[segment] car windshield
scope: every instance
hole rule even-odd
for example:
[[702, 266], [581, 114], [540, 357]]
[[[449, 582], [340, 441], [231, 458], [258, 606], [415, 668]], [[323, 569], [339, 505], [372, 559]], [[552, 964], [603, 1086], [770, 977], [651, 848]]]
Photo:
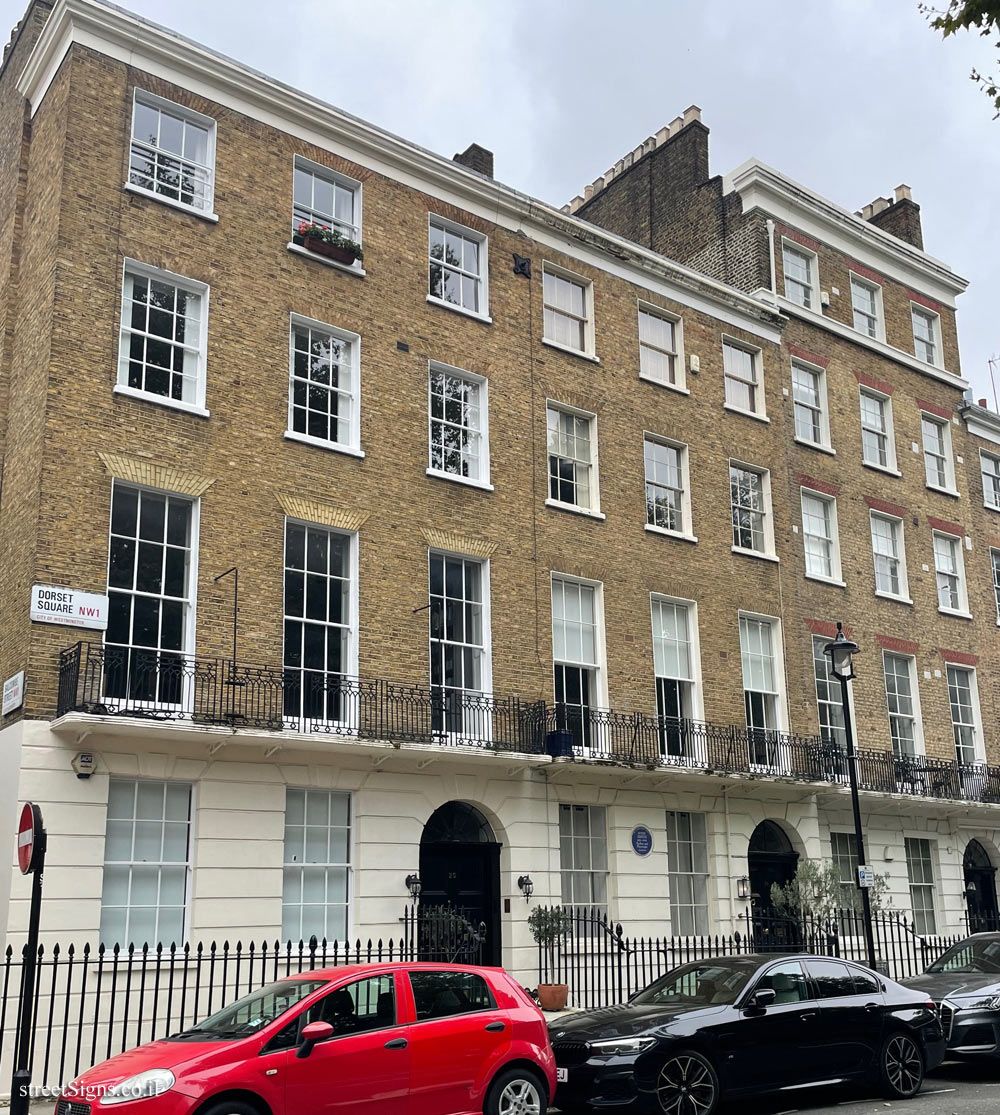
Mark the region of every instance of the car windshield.
[[948, 950], [926, 970], [930, 973], [947, 972], [975, 972], [987, 974], [1000, 974], [1000, 938], [994, 936], [988, 938], [971, 938], [959, 943]]
[[690, 963], [673, 970], [640, 992], [632, 1001], [636, 1004], [687, 1007], [732, 1004], [758, 968], [758, 963], [734, 959]]
[[222, 1009], [189, 1029], [172, 1036], [176, 1038], [204, 1037], [208, 1040], [217, 1040], [250, 1036], [283, 1014], [313, 992], [331, 982], [324, 979], [286, 979], [269, 984]]

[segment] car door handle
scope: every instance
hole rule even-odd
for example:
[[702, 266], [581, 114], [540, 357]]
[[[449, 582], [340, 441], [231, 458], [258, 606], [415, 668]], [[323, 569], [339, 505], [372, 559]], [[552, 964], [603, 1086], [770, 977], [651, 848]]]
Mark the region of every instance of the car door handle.
[[815, 1018], [819, 1012], [815, 1011], [810, 1011], [806, 1012], [800, 1013], [799, 1018], [803, 1021]]
[[489, 1023], [485, 1026], [485, 1030], [489, 1032], [502, 1032], [505, 1028], [505, 1024], [501, 1021], [497, 1021]]
[[407, 1039], [403, 1038], [397, 1038], [386, 1042], [384, 1048], [389, 1049], [402, 1049], [407, 1047]]
[[864, 1008], [866, 1012], [871, 1013], [877, 1011], [879, 1008], [879, 1004], [873, 1002], [869, 1003], [866, 1003]]

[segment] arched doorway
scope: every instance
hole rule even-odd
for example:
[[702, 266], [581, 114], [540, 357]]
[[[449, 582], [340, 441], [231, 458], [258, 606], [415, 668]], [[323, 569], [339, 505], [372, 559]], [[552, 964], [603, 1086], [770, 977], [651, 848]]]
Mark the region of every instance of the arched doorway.
[[486, 927], [486, 937], [481, 954], [484, 965], [501, 964], [500, 895], [500, 846], [489, 823], [479, 810], [465, 802], [451, 801], [435, 810], [426, 823], [421, 837], [419, 873], [422, 885], [420, 901], [422, 911], [449, 905], [476, 927], [481, 921]]
[[750, 838], [748, 850], [748, 871], [755, 915], [766, 916], [773, 914], [773, 904], [771, 900], [771, 889], [773, 884], [784, 885], [792, 881], [796, 871], [798, 856], [784, 830], [775, 821], [765, 820], [756, 827]]
[[963, 857], [965, 892], [968, 914], [968, 933], [998, 930], [1000, 926], [996, 881], [996, 872], [985, 849], [977, 840], [973, 839], [968, 844]]

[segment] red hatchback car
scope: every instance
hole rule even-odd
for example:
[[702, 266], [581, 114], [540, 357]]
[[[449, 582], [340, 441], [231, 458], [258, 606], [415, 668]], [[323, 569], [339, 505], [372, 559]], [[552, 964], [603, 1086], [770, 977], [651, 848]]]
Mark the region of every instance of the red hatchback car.
[[267, 985], [184, 1031], [125, 1052], [85, 1072], [66, 1089], [55, 1107], [58, 1115], [378, 1115], [544, 1115], [556, 1082], [555, 1064], [543, 1016], [526, 992], [501, 969], [425, 964], [376, 964], [303, 972]]

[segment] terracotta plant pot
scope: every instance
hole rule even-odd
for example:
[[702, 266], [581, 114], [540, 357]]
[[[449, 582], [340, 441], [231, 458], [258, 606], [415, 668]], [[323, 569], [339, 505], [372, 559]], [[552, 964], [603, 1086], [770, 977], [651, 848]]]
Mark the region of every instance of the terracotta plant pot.
[[539, 984], [537, 990], [539, 1004], [543, 1010], [556, 1011], [565, 1009], [568, 997], [568, 985], [562, 984]]
[[304, 240], [304, 245], [307, 250], [324, 257], [331, 259], [348, 266], [353, 265], [357, 257], [353, 250], [334, 244], [322, 239], [306, 236]]

